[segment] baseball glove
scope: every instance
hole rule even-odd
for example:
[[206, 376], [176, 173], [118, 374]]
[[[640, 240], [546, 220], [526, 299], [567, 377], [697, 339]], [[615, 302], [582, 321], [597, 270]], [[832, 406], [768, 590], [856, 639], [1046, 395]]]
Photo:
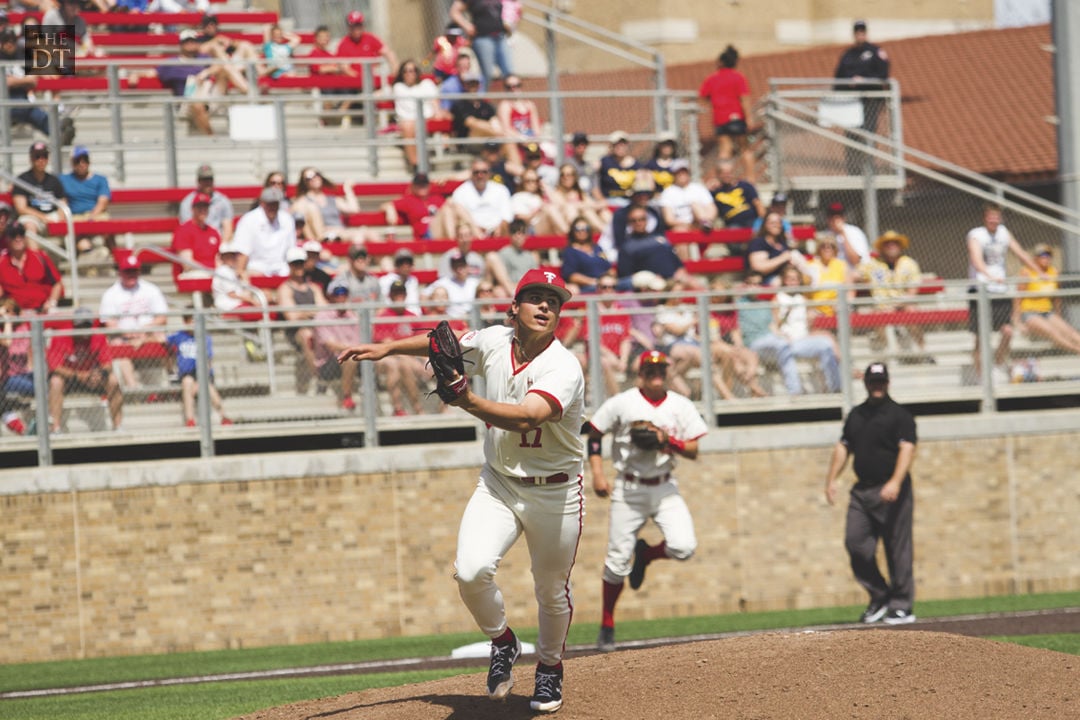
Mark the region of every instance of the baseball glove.
[[467, 389], [468, 384], [461, 347], [455, 334], [445, 319], [428, 333], [428, 350], [429, 362], [436, 380], [436, 392], [444, 403], [451, 403], [463, 395]]
[[662, 448], [666, 440], [664, 432], [650, 422], [644, 421], [632, 423], [630, 434], [630, 440], [637, 447], [644, 450], [658, 450]]

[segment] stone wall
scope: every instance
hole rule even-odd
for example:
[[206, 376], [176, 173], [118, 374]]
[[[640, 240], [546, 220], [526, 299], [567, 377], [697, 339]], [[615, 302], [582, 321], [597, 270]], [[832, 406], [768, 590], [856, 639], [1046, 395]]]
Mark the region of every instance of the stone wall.
[[[459, 600], [451, 574], [458, 518], [476, 480], [478, 444], [314, 453], [0, 472], [2, 572], [0, 583], [0, 663], [244, 647], [474, 630]], [[842, 544], [845, 503], [830, 508], [823, 499], [823, 477], [838, 425], [827, 425], [714, 431], [702, 441], [705, 451], [697, 462], [682, 461], [677, 476], [696, 520], [700, 552], [688, 562], [653, 564], [642, 591], [624, 593], [619, 609], [620, 620], [860, 603], [866, 600], [851, 578]], [[922, 420], [916, 466], [916, 575], [920, 599], [1080, 589], [1080, 497], [1074, 474], [1080, 465], [1080, 414], [1062, 413]], [[575, 623], [598, 623], [608, 503], [589, 495], [584, 535], [575, 570]], [[536, 626], [528, 559], [522, 540], [509, 554], [499, 574], [514, 626]]]

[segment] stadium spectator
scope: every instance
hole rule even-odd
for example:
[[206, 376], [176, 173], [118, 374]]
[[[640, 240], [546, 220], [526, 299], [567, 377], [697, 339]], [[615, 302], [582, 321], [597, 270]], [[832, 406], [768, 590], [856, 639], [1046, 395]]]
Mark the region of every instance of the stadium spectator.
[[412, 252], [406, 248], [402, 248], [396, 251], [393, 260], [393, 270], [378, 278], [381, 298], [386, 302], [390, 301], [389, 291], [392, 285], [399, 282], [406, 290], [405, 305], [408, 309], [418, 315], [421, 314], [420, 299], [420, 284], [418, 279], [413, 273], [415, 260]]
[[[636, 345], [653, 344], [652, 335], [643, 336], [633, 324], [632, 319], [619, 296], [615, 277], [609, 275], [599, 278], [595, 291], [602, 296], [597, 302], [600, 331], [600, 363], [606, 396], [611, 397], [621, 390], [619, 378], [631, 365], [631, 352]], [[588, 350], [589, 325], [587, 316], [583, 316], [561, 341], [568, 347], [573, 346], [578, 338], [585, 340], [585, 349]], [[589, 357], [586, 351], [577, 354], [585, 369]]]
[[[450, 110], [454, 135], [458, 138], [480, 138], [503, 137], [507, 134], [497, 117], [495, 107], [488, 101], [478, 97], [462, 98], [453, 101]], [[468, 74], [461, 77], [464, 94], [477, 94], [480, 90], [480, 77], [474, 74]], [[512, 142], [504, 146], [503, 153], [506, 158], [513, 158], [514, 148]]]
[[472, 67], [472, 55], [461, 52], [455, 59], [454, 72], [440, 82], [439, 86], [441, 99], [440, 104], [444, 111], [450, 112], [456, 99], [452, 96], [466, 92], [463, 78], [474, 74]]
[[[875, 240], [874, 247], [878, 257], [869, 256], [860, 266], [859, 273], [871, 284], [870, 294], [876, 300], [875, 309], [885, 312], [918, 311], [919, 305], [913, 302], [919, 290], [918, 285], [922, 279], [921, 269], [917, 261], [906, 253], [911, 242], [907, 236], [890, 230]], [[935, 359], [926, 353], [923, 328], [920, 324], [895, 326], [899, 342], [906, 344], [909, 338], [917, 347], [920, 355], [912, 360], [928, 364], [936, 363]], [[885, 327], [876, 328], [871, 340], [874, 350], [884, 349], [886, 345]]]
[[353, 189], [354, 183], [350, 180], [339, 186], [329, 180], [315, 167], [305, 167], [300, 171], [296, 185], [296, 195], [291, 206], [293, 212], [302, 213], [305, 217], [305, 238], [322, 242], [338, 239], [362, 242], [367, 237], [363, 228], [347, 228], [343, 214], [356, 213], [361, 210]]
[[286, 76], [293, 76], [297, 75], [295, 66], [292, 61], [295, 50], [301, 43], [301, 37], [295, 33], [285, 31], [276, 23], [267, 27], [264, 34], [263, 53], [266, 74], [271, 78], [275, 79]]
[[525, 245], [528, 237], [527, 228], [523, 220], [515, 219], [509, 225], [509, 235], [510, 243], [497, 251], [496, 255], [505, 271], [506, 291], [506, 297], [511, 297], [520, 279], [530, 270], [540, 266], [539, 258], [536, 252], [526, 249]]
[[497, 66], [503, 78], [513, 75], [510, 52], [507, 40], [511, 31], [504, 22], [502, 14], [502, 2], [488, 0], [454, 0], [450, 7], [449, 14], [450, 19], [463, 29], [470, 40], [487, 87], [491, 87], [494, 77], [494, 71]]
[[[77, 145], [72, 148], [71, 157], [71, 172], [60, 175], [60, 181], [64, 188], [73, 222], [109, 220], [109, 204], [111, 200], [111, 193], [108, 179], [103, 175], [91, 172], [89, 152], [85, 146]], [[113, 235], [108, 235], [101, 238], [101, 245], [94, 252], [95, 240], [94, 236], [80, 235], [77, 239], [76, 248], [81, 255], [80, 261], [102, 261], [110, 256], [110, 252], [115, 246], [115, 239]], [[93, 258], [87, 255], [93, 251]]]
[[630, 231], [623, 246], [619, 252], [617, 268], [619, 278], [629, 278], [639, 271], [648, 270], [669, 281], [675, 281], [682, 284], [687, 289], [699, 290], [704, 288], [701, 282], [689, 274], [681, 260], [663, 234], [647, 231], [648, 215], [643, 207], [633, 207], [628, 216]]
[[765, 218], [761, 231], [750, 242], [746, 253], [747, 267], [760, 275], [766, 285], [774, 285], [779, 283], [779, 270], [790, 262], [806, 274], [810, 274], [807, 262], [790, 237], [784, 231], [780, 214], [771, 212]]
[[206, 222], [220, 234], [223, 243], [231, 242], [234, 233], [233, 206], [231, 200], [223, 193], [215, 189], [214, 180], [214, 172], [211, 166], [207, 164], [201, 164], [196, 171], [196, 188], [183, 197], [179, 205], [178, 220], [182, 224], [192, 220], [194, 199], [200, 194], [208, 195], [211, 199], [209, 210]]
[[170, 250], [184, 260], [202, 267], [195, 268], [179, 263], [173, 263], [173, 274], [174, 280], [180, 277], [204, 277], [213, 273], [222, 242], [220, 233], [208, 223], [212, 197], [204, 193], [197, 193], [192, 202], [192, 218], [178, 226], [173, 235]]
[[200, 19], [198, 32], [199, 54], [221, 61], [221, 66], [228, 74], [229, 81], [242, 93], [247, 93], [249, 87], [246, 77], [246, 65], [231, 65], [236, 61], [245, 61], [256, 63], [256, 69], [261, 65], [260, 53], [254, 45], [246, 40], [232, 38], [220, 32], [218, 19], [215, 14], [207, 13]]
[[[835, 90], [842, 92], [854, 92], [879, 91], [888, 89], [889, 59], [885, 50], [867, 40], [867, 22], [860, 20], [853, 24], [854, 43], [841, 55], [834, 73], [836, 79], [845, 81], [836, 85]], [[882, 98], [863, 98], [861, 103], [863, 118], [861, 128], [871, 133], [876, 133], [880, 114], [885, 107], [886, 101]], [[855, 149], [844, 146], [848, 172], [857, 172], [861, 162], [867, 156]]]
[[[332, 58], [336, 58], [336, 53], [331, 47], [331, 34], [329, 28], [324, 25], [319, 25], [314, 32], [312, 48], [306, 58], [313, 58], [319, 61], [307, 65], [309, 73], [312, 77], [336, 76], [345, 74], [345, 66], [339, 62], [328, 62]], [[337, 106], [337, 110], [344, 113], [348, 108], [350, 102], [338, 103], [324, 99], [322, 106], [324, 112], [329, 112]], [[322, 88], [319, 93], [324, 96], [328, 96], [349, 94], [352, 90], [345, 88]], [[328, 125], [328, 118], [320, 117], [320, 125]]]
[[446, 310], [446, 314], [454, 318], [463, 319], [468, 318], [476, 297], [476, 290], [480, 283], [480, 278], [470, 273], [470, 267], [465, 256], [459, 252], [454, 252], [449, 259], [451, 271], [450, 275], [440, 277], [429, 286], [429, 295], [436, 288], [442, 288], [447, 292], [449, 300]]
[[1080, 355], [1080, 333], [1062, 316], [1062, 297], [1049, 295], [1058, 291], [1057, 269], [1053, 264], [1053, 252], [1049, 245], [1041, 243], [1033, 248], [1032, 255], [1041, 272], [1037, 274], [1025, 266], [1020, 269], [1021, 281], [1017, 290], [1029, 293], [1048, 293], [1044, 295], [1017, 298], [1015, 314], [1020, 314], [1018, 326], [1029, 336], [1048, 339], [1057, 347]]
[[[61, 204], [66, 202], [66, 194], [60, 179], [48, 171], [50, 150], [45, 142], [33, 142], [29, 152], [31, 165], [29, 169], [18, 176], [19, 184], [14, 184], [11, 190], [13, 206], [19, 223], [40, 235], [46, 235], [47, 223], [58, 222], [63, 219], [59, 210]], [[29, 185], [42, 195], [36, 194], [24, 186]], [[31, 241], [29, 246], [33, 249], [37, 249], [37, 244]]]
[[650, 173], [641, 173], [635, 178], [631, 189], [630, 202], [614, 211], [611, 216], [611, 222], [603, 229], [599, 242], [607, 254], [617, 262], [618, 256], [626, 242], [627, 234], [630, 229], [629, 216], [637, 208], [643, 209], [646, 213], [646, 230], [651, 233], [662, 234], [667, 230], [661, 211], [652, 205], [655, 189], [655, 184]]
[[[319, 286], [305, 278], [306, 251], [295, 246], [289, 248], [285, 257], [288, 269], [288, 277], [278, 289], [278, 304], [285, 321], [290, 323], [285, 332], [286, 338], [300, 353], [302, 362], [297, 364], [295, 378], [297, 393], [302, 395], [307, 393], [312, 378], [317, 376], [317, 368], [313, 345], [314, 331], [311, 321], [328, 301]], [[332, 282], [331, 290], [336, 286]]]
[[238, 263], [239, 274], [243, 280], [255, 275], [284, 276], [290, 273], [286, 256], [287, 251], [296, 247], [295, 225], [291, 215], [278, 211], [284, 195], [277, 187], [267, 187], [260, 193], [260, 206], [244, 214], [238, 222], [232, 243], [240, 255]]
[[401, 64], [395, 79], [392, 89], [397, 126], [405, 142], [403, 147], [409, 171], [415, 172], [418, 156], [415, 141], [417, 134], [417, 123], [433, 119], [450, 119], [450, 113], [441, 109], [437, 103], [438, 88], [430, 78], [421, 78], [419, 66], [414, 60], [408, 59]]
[[521, 157], [523, 157], [523, 165], [522, 174], [527, 171], [533, 171], [537, 173], [545, 190], [550, 191], [558, 184], [558, 169], [551, 163], [547, 162], [541, 145], [536, 142], [529, 142], [519, 147]]
[[305, 275], [308, 280], [320, 286], [325, 293], [335, 276], [329, 271], [337, 269], [322, 260], [324, 249], [319, 242], [312, 240], [300, 241], [300, 246], [306, 253]]
[[[48, 135], [50, 128], [49, 112], [33, 104], [31, 94], [38, 81], [37, 76], [26, 74], [24, 68], [24, 50], [20, 48], [17, 33], [7, 28], [0, 33], [0, 61], [13, 61], [4, 65], [5, 79], [9, 100], [26, 101], [26, 104], [12, 105], [8, 112], [11, 124], [26, 123], [44, 135]], [[69, 117], [62, 117], [61, 122], [61, 145], [69, 145], [75, 137], [74, 121]]]
[[[757, 218], [764, 215], [765, 210], [755, 186], [746, 180], [738, 178], [736, 174], [736, 164], [732, 159], [718, 162], [716, 180], [711, 189], [718, 213], [718, 217], [726, 228], [751, 228]], [[746, 246], [740, 243], [730, 245], [729, 250], [732, 255], [743, 255], [746, 251]]]
[[701, 341], [697, 326], [697, 318], [694, 305], [683, 303], [681, 295], [688, 289], [681, 281], [672, 281], [669, 289], [672, 294], [663, 299], [657, 310], [654, 318], [653, 335], [655, 339], [655, 347], [666, 354], [670, 360], [669, 381], [674, 390], [690, 398], [693, 393], [686, 375], [691, 369], [700, 368], [702, 360]]
[[438, 277], [448, 277], [452, 275], [451, 259], [459, 255], [465, 258], [470, 275], [478, 278], [482, 278], [488, 275], [488, 265], [485, 256], [473, 250], [472, 245], [474, 234], [473, 228], [467, 223], [460, 223], [455, 233], [456, 247], [445, 252], [441, 255], [437, 264], [437, 271]]
[[[106, 398], [114, 432], [122, 430], [123, 398], [118, 382], [111, 372], [111, 355], [104, 333], [85, 333], [77, 336], [70, 334], [58, 334], [53, 336], [46, 351], [49, 372], [49, 432], [58, 435], [61, 431], [65, 395], [75, 392], [88, 393]], [[93, 311], [85, 307], [80, 307], [74, 312], [73, 329], [77, 331], [89, 331], [94, 325]]]
[[711, 194], [704, 184], [691, 180], [689, 164], [685, 160], [677, 159], [670, 167], [670, 171], [673, 175], [673, 182], [660, 193], [659, 204], [664, 221], [670, 231], [696, 231], [709, 232], [717, 218], [717, 210]]
[[712, 303], [722, 305], [710, 313], [709, 319], [714, 386], [724, 399], [734, 399], [733, 387], [736, 380], [743, 384], [754, 398], [768, 395], [758, 382], [759, 358], [755, 352], [745, 346], [738, 323], [738, 317], [724, 278], [716, 277], [712, 283]]
[[469, 41], [463, 29], [454, 22], [449, 22], [446, 26], [443, 33], [435, 38], [431, 50], [425, 60], [431, 64], [432, 70], [437, 82], [441, 83], [456, 75], [459, 71], [457, 63], [464, 49], [469, 47]]
[[85, 19], [81, 16], [82, 0], [56, 0], [56, 5], [44, 13], [41, 24], [48, 26], [67, 26], [73, 28], [74, 38], [76, 44], [75, 57], [78, 58], [104, 55], [104, 53], [95, 48], [89, 27]]
[[[211, 288], [214, 307], [222, 312], [224, 318], [248, 321], [258, 321], [263, 317], [257, 295], [241, 280], [238, 270], [239, 254], [232, 243], [222, 243], [219, 247], [218, 261], [214, 270]], [[249, 351], [249, 355], [257, 354]]]
[[12, 297], [5, 297], [0, 300], [0, 420], [9, 430], [18, 435], [25, 435], [27, 428], [17, 410], [18, 405], [14, 398], [32, 398], [35, 394], [32, 369], [32, 353], [29, 323], [20, 320], [21, 306]]
[[332, 282], [331, 286], [342, 285], [347, 289], [349, 301], [355, 303], [376, 301], [380, 296], [380, 289], [378, 279], [369, 269], [369, 257], [367, 249], [362, 245], [352, 245], [349, 250], [348, 254], [350, 262], [348, 268], [339, 273]]
[[[387, 66], [387, 78], [397, 73], [398, 61], [394, 51], [379, 38], [373, 34], [365, 31], [365, 14], [356, 10], [347, 15], [346, 20], [348, 27], [347, 34], [339, 41], [336, 51], [337, 57], [345, 59], [367, 59], [382, 58]], [[345, 74], [357, 79], [358, 85], [362, 82], [363, 72], [362, 63], [345, 64]]]
[[790, 395], [798, 395], [803, 393], [803, 387], [794, 353], [790, 342], [776, 332], [776, 320], [772, 303], [765, 301], [753, 292], [762, 290], [762, 274], [750, 268], [745, 275], [744, 287], [751, 292], [736, 298], [737, 320], [746, 346], [756, 353], [762, 362], [779, 369], [787, 391]]
[[6, 237], [4, 232], [11, 221], [14, 211], [10, 204], [0, 199], [0, 252], [7, 248], [7, 244]]
[[[281, 190], [283, 194], [287, 194], [288, 187], [286, 179], [282, 172], [274, 170], [268, 173], [264, 179], [262, 188], [272, 187], [276, 187]], [[296, 213], [292, 212], [291, 204], [287, 196], [282, 200], [279, 211], [294, 214], [294, 222]], [[257, 196], [252, 201], [248, 209], [253, 209], [259, 206], [259, 200]]]
[[[770, 202], [766, 209], [766, 215], [773, 212], [777, 213], [781, 216], [784, 232], [790, 236], [792, 233], [792, 225], [787, 216], [787, 212], [789, 200], [788, 195], [782, 191], [778, 191], [770, 198]], [[752, 231], [755, 235], [759, 233], [764, 220], [765, 214], [757, 218], [752, 226]]]
[[0, 296], [9, 297], [15, 300], [21, 308], [47, 313], [55, 308], [64, 294], [62, 276], [50, 258], [44, 252], [30, 248], [25, 228], [21, 223], [15, 222], [6, 226], [4, 234], [8, 247], [0, 253]]
[[605, 203], [595, 200], [585, 187], [576, 165], [568, 161], [558, 169], [558, 179], [550, 193], [550, 197], [554, 211], [562, 215], [565, 225], [568, 226], [579, 217], [583, 218], [595, 232], [600, 232], [611, 222], [612, 213]]
[[447, 225], [447, 218], [450, 213], [442, 210], [446, 203], [446, 197], [440, 194], [431, 192], [431, 183], [426, 173], [416, 173], [409, 186], [400, 198], [382, 204], [379, 209], [385, 214], [387, 223], [391, 225], [407, 224], [411, 226], [413, 237], [415, 240], [451, 237], [453, 227]]
[[[847, 263], [838, 258], [838, 249], [835, 239], [827, 235], [823, 235], [816, 242], [816, 254], [803, 269], [804, 279], [813, 289], [808, 297], [813, 303], [811, 313], [832, 317], [835, 313], [835, 303], [838, 297], [837, 287], [853, 284], [853, 274]], [[847, 300], [852, 301], [856, 297], [853, 289], [846, 292]]]
[[333, 284], [327, 296], [329, 307], [316, 312], [313, 319], [313, 332], [312, 343], [315, 373], [320, 383], [327, 384], [337, 380], [341, 380], [341, 408], [350, 412], [355, 409], [354, 392], [357, 363], [350, 362], [342, 364], [336, 359], [339, 353], [360, 342], [359, 319], [355, 312], [343, 305], [350, 300], [348, 288], [343, 284]]
[[834, 202], [828, 205], [826, 212], [826, 229], [836, 240], [840, 258], [845, 261], [856, 271], [863, 261], [869, 257], [870, 248], [868, 239], [863, 231], [856, 226], [846, 222], [846, 210], [843, 204], [839, 202]]
[[[206, 135], [213, 135], [209, 107], [205, 100], [213, 94], [224, 95], [230, 82], [240, 91], [246, 93], [248, 89], [247, 81], [237, 67], [225, 62], [188, 63], [159, 65], [156, 69], [156, 75], [163, 86], [171, 90], [174, 96], [188, 98], [185, 108], [188, 119], [197, 130]], [[178, 59], [189, 61], [197, 59], [210, 60], [211, 56], [200, 52], [200, 37], [197, 30], [186, 29], [179, 32], [179, 50]]]
[[514, 219], [524, 221], [530, 235], [550, 235], [566, 233], [567, 225], [564, 219], [555, 209], [547, 194], [538, 174], [533, 170], [526, 170], [522, 175], [519, 189], [510, 198]]
[[540, 134], [542, 124], [536, 103], [532, 99], [521, 98], [522, 80], [517, 76], [512, 74], [503, 76], [503, 87], [506, 92], [512, 93], [515, 97], [500, 100], [497, 106], [496, 114], [502, 127], [506, 129], [510, 135], [521, 141], [538, 138]]
[[629, 137], [624, 131], [615, 131], [608, 137], [609, 153], [601, 158], [597, 174], [597, 181], [592, 190], [595, 198], [611, 206], [625, 206], [629, 202], [639, 170], [642, 166], [636, 158], [630, 154]]
[[[571, 138], [569, 151], [566, 158], [566, 162], [572, 164], [577, 171], [579, 185], [583, 191], [590, 194], [596, 183], [596, 166], [586, 158], [590, 142], [585, 132], [575, 132]], [[605, 208], [607, 203], [602, 203]]]
[[[567, 246], [563, 249], [560, 267], [560, 274], [573, 293], [586, 293], [597, 292], [599, 283], [606, 277], [614, 277], [614, 267], [598, 243], [594, 242], [594, 236], [587, 222], [579, 217], [573, 221], [567, 234]], [[627, 285], [622, 289], [629, 289]]]
[[677, 155], [677, 140], [675, 134], [670, 132], [663, 132], [654, 148], [652, 157], [644, 164], [643, 168], [651, 173], [658, 192], [662, 192], [674, 182], [674, 165], [679, 159]]
[[118, 263], [118, 278], [101, 296], [98, 313], [104, 327], [122, 332], [109, 334], [109, 350], [123, 387], [133, 389], [140, 385], [135, 372], [136, 362], [139, 366], [154, 365], [163, 366], [168, 356], [164, 346], [165, 335], [163, 331], [169, 308], [164, 294], [157, 285], [141, 277], [141, 266], [135, 254], [129, 254]]
[[[388, 392], [395, 417], [407, 415], [404, 403], [406, 398], [416, 415], [423, 414], [420, 388], [426, 381], [427, 375], [424, 358], [406, 355], [398, 355], [385, 358], [392, 362], [376, 364], [376, 372]], [[420, 313], [409, 307], [408, 292], [404, 283], [399, 280], [392, 282], [388, 288], [387, 306], [379, 309], [376, 314], [372, 329], [373, 342], [384, 342], [413, 336], [422, 330], [419, 324]], [[345, 364], [355, 366], [356, 362]]]
[[456, 332], [464, 332], [469, 329], [470, 325], [469, 321], [463, 319], [450, 316], [448, 312], [449, 303], [451, 302], [449, 293], [445, 287], [432, 284], [427, 295], [427, 301], [424, 307], [424, 317], [432, 318], [431, 322], [437, 322], [437, 320], [446, 319], [451, 327]]
[[454, 226], [458, 227], [463, 221], [472, 227], [479, 237], [503, 236], [507, 234], [508, 225], [514, 216], [509, 192], [505, 186], [490, 181], [490, 166], [482, 160], [474, 160], [471, 166], [470, 178], [457, 187], [451, 196]]
[[489, 178], [490, 182], [498, 183], [505, 186], [512, 196], [517, 190], [518, 179], [524, 171], [524, 167], [521, 163], [516, 152], [511, 155], [509, 159], [503, 157], [502, 152], [506, 147], [495, 142], [487, 142], [480, 146], [479, 157], [489, 165], [490, 169]]
[[780, 271], [781, 285], [775, 296], [774, 311], [774, 322], [777, 334], [789, 343], [790, 350], [794, 357], [813, 359], [817, 361], [820, 371], [824, 376], [826, 392], [835, 393], [840, 391], [839, 350], [833, 337], [825, 331], [812, 331], [805, 294], [796, 288], [803, 286], [803, 276], [799, 269], [789, 264]]
[[[184, 315], [184, 327], [166, 336], [165, 344], [170, 353], [176, 375], [180, 380], [182, 418], [186, 427], [196, 427], [196, 400], [199, 389], [199, 384], [197, 379], [198, 347], [195, 337], [189, 328], [193, 317], [189, 312]], [[213, 346], [211, 334], [207, 333], [204, 338], [208, 376], [207, 380], [208, 396], [212, 409], [218, 413], [222, 426], [234, 424], [224, 413], [222, 398], [214, 383], [214, 373], [211, 365], [213, 356]]]
[[740, 53], [730, 44], [718, 57], [716, 70], [704, 80], [699, 89], [699, 98], [710, 103], [712, 114], [712, 120], [717, 141], [717, 161], [741, 159], [743, 165], [742, 175], [750, 183], [755, 182], [755, 171], [752, 153], [749, 148], [748, 138], [751, 102], [749, 86], [744, 74], [736, 68]]

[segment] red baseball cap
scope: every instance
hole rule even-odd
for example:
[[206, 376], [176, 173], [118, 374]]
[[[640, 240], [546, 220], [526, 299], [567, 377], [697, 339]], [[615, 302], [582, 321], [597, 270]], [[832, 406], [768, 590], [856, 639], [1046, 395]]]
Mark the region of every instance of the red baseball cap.
[[118, 264], [118, 268], [120, 271], [133, 270], [139, 270], [141, 267], [137, 257], [133, 253], [127, 255], [120, 260]]
[[362, 25], [365, 21], [365, 17], [363, 13], [359, 11], [351, 11], [347, 16], [347, 24], [351, 26], [354, 25]]
[[669, 360], [666, 354], [658, 350], [646, 350], [640, 357], [638, 366], [643, 367], [647, 365], [669, 365]]
[[194, 195], [192, 203], [194, 205], [202, 204], [209, 205], [211, 204], [212, 200], [211, 196], [205, 193], [199, 192]]
[[553, 271], [534, 268], [525, 273], [517, 285], [514, 296], [515, 300], [521, 295], [523, 291], [531, 287], [542, 287], [552, 290], [559, 296], [562, 303], [568, 302], [572, 296], [559, 274]]

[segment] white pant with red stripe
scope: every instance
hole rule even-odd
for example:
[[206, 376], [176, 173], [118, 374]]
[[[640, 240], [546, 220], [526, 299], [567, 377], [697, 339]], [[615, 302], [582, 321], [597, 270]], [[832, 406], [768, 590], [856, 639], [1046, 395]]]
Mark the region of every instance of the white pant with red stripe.
[[504, 478], [485, 465], [475, 490], [463, 514], [459, 531], [455, 571], [461, 597], [482, 631], [492, 639], [501, 635], [508, 627], [503, 596], [495, 581], [495, 574], [504, 555], [524, 532], [528, 546], [538, 606], [538, 654], [541, 662], [549, 666], [560, 663], [573, 610], [570, 576], [581, 534], [584, 506], [582, 475], [571, 476], [568, 482], [532, 486], [513, 478]]

